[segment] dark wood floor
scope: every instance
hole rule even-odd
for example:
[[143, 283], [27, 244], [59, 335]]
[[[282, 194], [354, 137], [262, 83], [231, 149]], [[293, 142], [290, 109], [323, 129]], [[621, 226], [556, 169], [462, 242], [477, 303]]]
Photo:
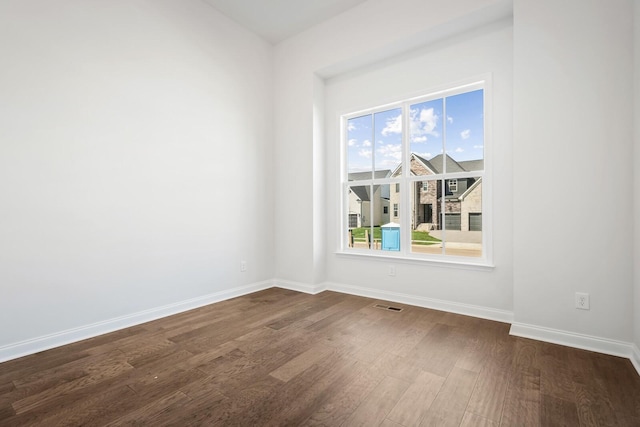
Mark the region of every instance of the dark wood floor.
[[1, 364], [0, 365], [0, 426], [205, 425], [278, 426], [282, 425], [443, 426], [590, 426], [601, 425], [640, 426], [640, 378], [628, 360], [509, 336], [507, 324], [396, 304], [405, 310], [397, 312], [372, 307], [381, 301], [329, 292], [313, 296], [280, 289], [272, 289]]

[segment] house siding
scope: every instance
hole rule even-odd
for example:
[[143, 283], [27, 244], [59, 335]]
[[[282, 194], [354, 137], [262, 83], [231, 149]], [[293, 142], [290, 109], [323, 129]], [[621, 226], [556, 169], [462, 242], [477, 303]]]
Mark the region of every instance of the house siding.
[[461, 205], [461, 230], [466, 231], [470, 230], [469, 218], [470, 214], [475, 213], [482, 213], [482, 181], [462, 200]]

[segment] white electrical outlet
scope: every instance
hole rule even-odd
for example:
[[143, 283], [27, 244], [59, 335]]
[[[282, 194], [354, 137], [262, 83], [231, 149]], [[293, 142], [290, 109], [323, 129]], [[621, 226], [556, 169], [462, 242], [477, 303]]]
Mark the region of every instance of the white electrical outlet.
[[394, 265], [390, 265], [392, 266], [389, 266], [388, 275], [391, 276], [396, 276], [396, 267]]
[[575, 295], [575, 305], [576, 309], [590, 310], [590, 301], [589, 294], [587, 293], [576, 292]]
[[240, 264], [240, 271], [242, 272], [246, 272], [247, 270], [247, 262], [245, 261], [241, 261]]

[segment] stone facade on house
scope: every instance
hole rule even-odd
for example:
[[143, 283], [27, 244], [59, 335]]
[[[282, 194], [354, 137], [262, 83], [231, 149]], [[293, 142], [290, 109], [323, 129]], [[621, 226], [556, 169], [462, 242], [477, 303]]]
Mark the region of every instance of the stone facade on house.
[[472, 230], [471, 219], [473, 215], [479, 215], [481, 219], [482, 211], [482, 180], [480, 179], [474, 183], [466, 193], [461, 196], [461, 229], [464, 231]]
[[[481, 214], [481, 184], [474, 187], [470, 194], [466, 194], [474, 185], [479, 178], [470, 177], [450, 180], [431, 180], [415, 181], [410, 189], [412, 210], [412, 229], [419, 228], [426, 231], [442, 229], [443, 224], [442, 205], [442, 199], [444, 196], [444, 215], [447, 219], [448, 228], [452, 229], [468, 231], [470, 226], [469, 214]], [[482, 161], [478, 160], [467, 162], [457, 162], [448, 156], [444, 157], [440, 154], [429, 161], [412, 153], [410, 163], [412, 176], [426, 177], [440, 173], [443, 162], [447, 162], [447, 171], [465, 172], [464, 166], [468, 163], [474, 171]], [[390, 192], [390, 203], [392, 212], [391, 221], [399, 222], [399, 217], [393, 217], [393, 205], [400, 206], [400, 194], [396, 189], [396, 185], [392, 184]], [[400, 166], [392, 173], [391, 177], [398, 177], [403, 173]]]

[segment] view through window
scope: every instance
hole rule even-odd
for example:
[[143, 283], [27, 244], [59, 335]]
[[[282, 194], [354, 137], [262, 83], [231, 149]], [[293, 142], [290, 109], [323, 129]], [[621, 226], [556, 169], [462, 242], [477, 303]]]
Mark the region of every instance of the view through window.
[[483, 204], [483, 182], [485, 178], [485, 82], [471, 84], [365, 111], [343, 116], [343, 163], [346, 168], [342, 182], [343, 200], [343, 250], [363, 253], [380, 252], [390, 255], [440, 259], [464, 257], [479, 258], [484, 256], [483, 233], [487, 217]]

